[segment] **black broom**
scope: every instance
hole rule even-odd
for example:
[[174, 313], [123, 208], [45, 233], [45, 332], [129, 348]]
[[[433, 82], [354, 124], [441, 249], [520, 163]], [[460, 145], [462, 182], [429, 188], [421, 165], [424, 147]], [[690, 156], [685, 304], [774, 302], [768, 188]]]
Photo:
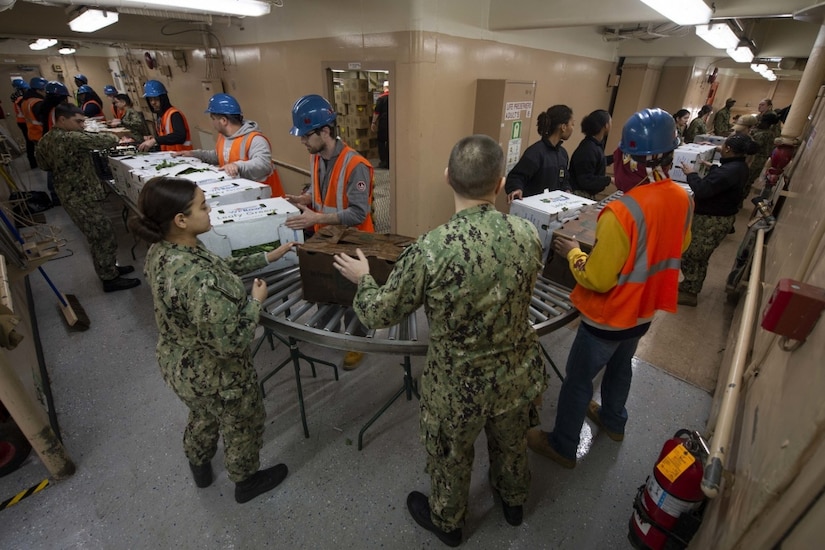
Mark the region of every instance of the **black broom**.
[[[90, 319], [75, 295], [63, 295], [56, 287], [43, 268], [38, 265], [38, 269], [58, 299], [60, 308], [67, 323], [70, 327], [80, 331], [86, 331], [90, 326]], [[4, 213], [2, 208], [0, 208], [0, 216], [5, 224], [25, 251], [25, 242], [22, 237], [13, 224]]]

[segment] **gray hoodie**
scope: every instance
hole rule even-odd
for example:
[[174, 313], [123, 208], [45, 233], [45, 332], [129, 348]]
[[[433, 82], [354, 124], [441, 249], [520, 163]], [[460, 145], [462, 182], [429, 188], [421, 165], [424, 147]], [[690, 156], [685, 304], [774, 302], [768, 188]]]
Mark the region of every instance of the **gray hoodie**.
[[[251, 180], [261, 182], [265, 180], [273, 171], [270, 146], [267, 140], [261, 136], [254, 136], [249, 147], [249, 160], [236, 162], [239, 168], [240, 177]], [[246, 120], [238, 131], [232, 135], [224, 139], [224, 158], [228, 159], [231, 148], [235, 139], [241, 139], [246, 135], [254, 131], [259, 131], [258, 126], [254, 121]], [[214, 150], [194, 150], [191, 155], [205, 162], [214, 165], [218, 165], [218, 153]]]

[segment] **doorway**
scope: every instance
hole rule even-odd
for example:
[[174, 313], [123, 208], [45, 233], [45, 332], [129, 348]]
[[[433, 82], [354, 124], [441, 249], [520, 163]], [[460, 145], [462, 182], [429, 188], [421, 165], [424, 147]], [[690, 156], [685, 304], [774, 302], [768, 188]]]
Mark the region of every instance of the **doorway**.
[[[391, 64], [374, 63], [368, 68], [352, 68], [346, 64], [340, 68], [331, 63], [326, 65], [325, 76], [327, 95], [337, 114], [339, 137], [366, 158], [374, 167], [373, 218], [376, 232], [383, 233], [393, 232], [395, 225], [393, 212], [394, 182], [393, 157], [395, 105], [390, 100]], [[372, 125], [377, 106], [379, 113], [384, 113], [383, 119], [379, 116], [379, 124]]]

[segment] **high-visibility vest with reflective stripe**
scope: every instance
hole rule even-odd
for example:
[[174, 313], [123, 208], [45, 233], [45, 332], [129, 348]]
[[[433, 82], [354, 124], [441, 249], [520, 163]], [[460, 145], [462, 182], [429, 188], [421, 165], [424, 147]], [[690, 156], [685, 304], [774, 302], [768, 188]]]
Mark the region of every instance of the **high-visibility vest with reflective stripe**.
[[[329, 184], [324, 198], [320, 196], [320, 165], [321, 159], [320, 155], [314, 155], [313, 178], [313, 209], [322, 213], [336, 213], [348, 208], [348, 199], [346, 193], [347, 183], [354, 168], [361, 164], [368, 166], [370, 182], [365, 182], [368, 186], [368, 208], [365, 220], [354, 228], [364, 231], [374, 232], [374, 228], [371, 213], [371, 208], [373, 200], [373, 168], [366, 159], [349, 146], [345, 144], [332, 169], [329, 179]], [[316, 224], [314, 229], [318, 231], [325, 224]]]
[[16, 118], [16, 122], [19, 124], [25, 123], [26, 121], [22, 108], [23, 96], [20, 96], [14, 100], [13, 104], [13, 108]]
[[126, 109], [118, 109], [113, 103], [112, 106], [112, 110], [114, 118], [120, 120], [124, 117], [126, 113]]
[[620, 272], [617, 285], [605, 293], [594, 292], [577, 283], [571, 295], [571, 301], [592, 325], [609, 330], [628, 329], [650, 320], [658, 309], [675, 313], [677, 304], [679, 271], [684, 240], [690, 228], [694, 204], [684, 189], [668, 179], [635, 187], [620, 198], [608, 203], [600, 215], [609, 208], [622, 226], [630, 242], [630, 253]]
[[33, 111], [35, 105], [43, 101], [43, 99], [38, 97], [32, 97], [23, 101], [22, 105], [22, 109], [27, 127], [27, 131], [28, 139], [35, 142], [41, 140], [43, 133], [43, 125], [34, 114]]
[[[249, 152], [253, 138], [259, 136], [267, 141], [271, 152], [271, 146], [269, 141], [264, 135], [256, 131], [254, 131], [233, 139], [230, 148], [228, 160], [224, 158], [225, 140], [223, 134], [219, 134], [216, 144], [216, 150], [219, 166], [239, 161], [244, 161], [249, 160]], [[270, 186], [272, 191], [272, 197], [283, 197], [285, 194], [278, 174], [273, 165], [272, 173], [265, 179], [261, 182]]]
[[104, 116], [102, 107], [100, 103], [92, 99], [87, 101], [82, 105], [81, 109], [84, 113], [85, 115], [85, 112], [87, 105], [92, 104], [97, 106], [100, 114], [92, 116], [95, 118]]
[[185, 127], [185, 140], [182, 144], [166, 145], [160, 145], [161, 151], [185, 151], [192, 150], [190, 130], [186, 119], [184, 115], [174, 107], [171, 107], [162, 114], [157, 130], [158, 136], [164, 136], [173, 133], [172, 120], [172, 115], [176, 113], [180, 113]]

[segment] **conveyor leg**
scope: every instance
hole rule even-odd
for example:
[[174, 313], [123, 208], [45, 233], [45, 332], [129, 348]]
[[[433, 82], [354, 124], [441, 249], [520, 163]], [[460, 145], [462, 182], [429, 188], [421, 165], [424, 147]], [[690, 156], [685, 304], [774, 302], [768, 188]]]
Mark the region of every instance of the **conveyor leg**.
[[404, 384], [381, 408], [372, 418], [366, 422], [359, 432], [358, 439], [358, 451], [362, 450], [363, 446], [363, 436], [366, 430], [405, 392], [409, 402], [414, 394], [416, 398], [420, 399], [416, 383], [411, 374], [411, 363], [410, 356], [406, 355], [402, 364], [404, 371]]

